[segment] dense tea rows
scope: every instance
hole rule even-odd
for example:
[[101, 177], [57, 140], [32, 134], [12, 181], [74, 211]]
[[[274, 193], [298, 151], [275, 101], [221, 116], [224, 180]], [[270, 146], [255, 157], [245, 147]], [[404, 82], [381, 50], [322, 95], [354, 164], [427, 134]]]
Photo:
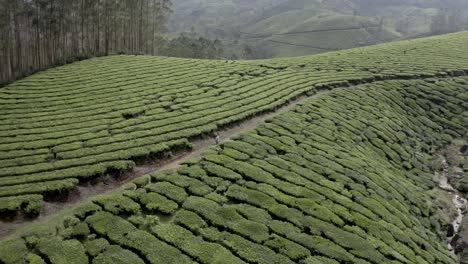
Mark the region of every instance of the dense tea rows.
[[211, 61], [141, 56], [117, 56], [94, 59], [46, 71], [17, 82], [0, 90], [0, 213], [20, 211], [36, 216], [41, 208], [43, 194], [48, 194], [52, 196], [69, 191], [80, 182], [113, 171], [128, 170], [135, 166], [136, 159], [159, 154], [175, 149], [191, 148], [190, 139], [213, 131], [256, 114], [273, 109], [302, 94], [313, 93], [321, 89], [346, 86], [386, 79], [408, 79], [465, 75], [468, 70], [467, 40], [468, 34], [461, 33], [439, 37], [394, 43], [359, 49], [324, 54], [317, 56], [261, 61]]
[[431, 202], [430, 190], [437, 186], [430, 169], [431, 153], [452, 139], [467, 136], [468, 112], [468, 78], [449, 78], [445, 79], [385, 81], [332, 91], [304, 101], [292, 110], [225, 144], [211, 148], [203, 154], [201, 160], [186, 162], [176, 171], [165, 171], [138, 178], [124, 190], [96, 198], [55, 219], [49, 226], [33, 227], [0, 244], [0, 260], [6, 263], [100, 263], [396, 263], [455, 263], [455, 256], [447, 250], [436, 235], [442, 219]]

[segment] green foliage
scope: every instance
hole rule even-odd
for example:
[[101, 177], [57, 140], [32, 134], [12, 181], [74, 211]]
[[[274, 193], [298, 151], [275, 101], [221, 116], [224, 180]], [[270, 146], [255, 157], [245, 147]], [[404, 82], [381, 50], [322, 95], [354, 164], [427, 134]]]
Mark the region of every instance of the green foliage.
[[147, 216], [141, 215], [134, 215], [130, 217], [127, 220], [136, 226], [140, 229], [145, 230], [149, 230], [152, 226], [157, 224], [160, 220], [160, 219], [158, 216], [154, 215], [145, 215]]
[[141, 264], [145, 263], [144, 261], [140, 259], [137, 255], [130, 251], [122, 248], [118, 246], [113, 245], [108, 247], [107, 248], [104, 252], [100, 254], [95, 258], [94, 257], [93, 263], [98, 264], [134, 264]]
[[[62, 263], [134, 262], [167, 263], [211, 262], [292, 263], [455, 263], [455, 258], [437, 237], [449, 221], [439, 209], [449, 203], [431, 190], [436, 188], [430, 166], [431, 155], [449, 139], [468, 133], [460, 116], [464, 116], [467, 77], [445, 78], [436, 77], [442, 71], [450, 73], [466, 68], [464, 53], [428, 61], [426, 54], [459, 51], [466, 41], [465, 33], [435, 38], [403, 42], [312, 57], [259, 62], [192, 61], [169, 58], [143, 58], [113, 57], [83, 62], [95, 74], [81, 86], [71, 77], [66, 77], [72, 67], [40, 74], [45, 95], [38, 98], [35, 89], [23, 89], [34, 84], [28, 79], [8, 87], [0, 95], [2, 104], [0, 138], [5, 139], [0, 146], [0, 165], [0, 199], [2, 212], [37, 211], [42, 198], [39, 193], [57, 194], [72, 189], [80, 178], [94, 176], [92, 172], [106, 172], [110, 165], [119, 170], [132, 165], [131, 158], [166, 153], [175, 148], [188, 148], [188, 138], [206, 134], [232, 123], [275, 108], [302, 94], [323, 89], [334, 89], [304, 101], [255, 130], [203, 152], [199, 161], [188, 162], [176, 170], [161, 171], [140, 178], [121, 190], [97, 197], [58, 216], [57, 220], [17, 234], [21, 239], [0, 242], [0, 263], [13, 263], [41, 260]], [[123, 120], [120, 113], [146, 109], [145, 115]], [[39, 160], [53, 152], [57, 154], [57, 160]], [[414, 56], [410, 64], [402, 49]], [[42, 109], [55, 113], [51, 120]], [[417, 80], [422, 75], [436, 79]], [[91, 93], [93, 97], [83, 101], [83, 96]], [[348, 89], [332, 88], [356, 85]], [[114, 80], [110, 83], [102, 75]]]
[[0, 261], [1, 261], [7, 264], [19, 263], [21, 261], [26, 257], [28, 250], [28, 249], [24, 240], [20, 239], [15, 239], [11, 240], [6, 240], [1, 242], [0, 245]]
[[146, 186], [145, 188], [149, 191], [158, 193], [178, 203], [182, 203], [187, 197], [187, 194], [184, 189], [172, 184], [168, 182], [157, 182], [159, 183], [154, 183]]
[[86, 241], [84, 244], [87, 254], [88, 254], [94, 257], [105, 251], [110, 245], [108, 241], [103, 238], [99, 238], [99, 239], [92, 240], [90, 241]]
[[240, 236], [226, 233], [222, 233], [222, 238], [225, 246], [230, 248], [234, 251], [239, 255], [251, 262], [264, 263], [295, 263], [283, 255], [277, 254], [272, 250], [260, 244], [256, 244], [244, 239]]
[[108, 237], [112, 241], [121, 241], [125, 236], [126, 234], [137, 229], [130, 223], [119, 217], [107, 212], [98, 212], [93, 215], [86, 218], [86, 222], [97, 234]]
[[227, 207], [223, 207], [212, 201], [204, 198], [194, 197], [192, 196], [187, 199], [183, 206], [187, 210], [192, 210], [206, 218], [214, 225], [232, 229], [233, 230], [252, 239], [261, 241], [266, 239], [268, 236], [268, 230], [265, 226], [246, 220], [233, 208]]
[[[222, 175], [235, 180], [242, 174], [250, 158], [265, 160], [269, 155], [297, 153], [305, 135], [324, 145], [329, 141], [341, 141], [343, 146], [352, 144], [345, 139], [349, 136], [371, 141], [371, 151], [411, 169], [425, 167], [419, 159], [413, 159], [408, 138], [423, 132], [419, 146], [426, 152], [433, 142], [445, 142], [463, 134], [463, 100], [450, 95], [464, 83], [447, 81], [443, 91], [437, 91], [431, 82], [442, 76], [463, 74], [465, 61], [463, 47], [467, 35], [462, 33], [446, 36], [395, 43], [316, 56], [267, 61], [195, 61], [180, 59], [125, 56], [115, 56], [90, 60], [41, 73], [8, 86], [0, 95], [2, 106], [2, 120], [0, 155], [0, 197], [17, 197], [25, 195], [68, 193], [79, 181], [114, 172], [131, 169], [136, 164], [131, 160], [166, 154], [177, 149], [191, 148], [188, 140], [277, 107], [302, 94], [325, 88], [329, 89], [390, 78], [435, 77], [427, 82], [420, 82], [413, 91], [399, 91], [399, 83], [385, 85], [395, 92], [385, 98], [387, 105], [382, 111], [392, 111], [388, 104], [394, 104], [399, 114], [410, 113], [403, 121], [394, 116], [381, 117], [384, 123], [368, 123], [357, 116], [351, 121], [339, 116], [348, 110], [335, 103], [338, 112], [333, 109], [305, 112], [309, 117], [320, 118], [325, 114], [327, 120], [316, 124], [297, 123], [301, 116], [290, 115], [274, 127], [263, 126], [259, 131], [227, 143], [217, 150], [220, 157], [210, 162], [235, 172], [228, 174], [215, 166], [207, 166], [215, 177]], [[325, 173], [333, 169], [339, 174], [343, 169], [330, 156], [323, 160], [314, 159], [325, 168], [318, 172]], [[363, 117], [372, 118], [372, 114], [364, 108], [373, 107], [377, 94], [363, 96]], [[41, 205], [35, 199], [27, 209], [29, 214], [37, 214]], [[208, 195], [208, 189], [199, 185], [191, 190], [198, 195]], [[353, 18], [349, 16], [330, 16], [329, 24]], [[329, 146], [317, 155], [335, 155], [337, 150]], [[128, 119], [122, 118], [122, 113], [145, 113]], [[17, 201], [8, 205], [13, 211], [21, 210]], [[358, 17], [353, 23], [373, 24]], [[357, 98], [346, 94], [346, 100], [353, 104]], [[204, 181], [199, 170], [193, 169], [197, 179]], [[304, 22], [313, 27], [325, 26], [313, 24], [312, 19]], [[433, 58], [430, 54], [445, 54], [444, 58]], [[147, 184], [143, 178], [136, 181], [137, 185]], [[408, 128], [409, 121], [420, 126]], [[419, 131], [421, 126], [428, 126], [427, 131]], [[215, 184], [212, 179], [207, 185], [214, 188]], [[83, 79], [76, 81], [77, 71]], [[211, 152], [205, 159], [215, 158]], [[183, 175], [192, 175], [184, 170]], [[131, 71], [125, 65], [132, 65]]]
[[316, 256], [309, 256], [300, 263], [303, 264], [337, 264], [340, 262], [336, 262], [338, 261], [326, 257]]
[[25, 195], [21, 196], [17, 196], [7, 197], [0, 198], [0, 212], [4, 212], [6, 213], [11, 212], [22, 211], [30, 216], [35, 216], [39, 215], [41, 209], [43, 204], [43, 199], [42, 195]]
[[29, 254], [26, 259], [27, 263], [32, 264], [45, 264], [46, 262], [39, 256], [35, 254]]
[[154, 237], [148, 233], [143, 231], [136, 231], [128, 234], [123, 242], [126, 247], [129, 247], [140, 252], [145, 255], [148, 260], [152, 263], [191, 263], [190, 258], [185, 255], [181, 253], [181, 251], [162, 242]]
[[160, 212], [164, 214], [171, 214], [175, 212], [175, 211], [178, 207], [177, 203], [174, 202], [156, 193], [151, 192], [149, 193], [145, 193], [141, 196], [139, 201], [144, 205], [145, 209], [151, 212]]
[[95, 199], [94, 202], [102, 206], [104, 210], [110, 212], [114, 214], [130, 214], [137, 213], [140, 209], [139, 204], [126, 197], [118, 193], [104, 196]]
[[239, 258], [233, 255], [230, 251], [218, 244], [204, 241], [201, 237], [194, 236], [191, 232], [179, 226], [163, 224], [164, 225], [158, 225], [152, 228], [152, 231], [160, 238], [176, 246], [185, 252], [194, 257], [199, 261], [203, 263], [244, 263]]
[[52, 263], [62, 264], [73, 263], [80, 264], [84, 263], [88, 263], [88, 258], [85, 253], [85, 250], [82, 244], [77, 240], [60, 240], [57, 238], [49, 238], [40, 240], [37, 246], [37, 250], [42, 254], [48, 257]]
[[142, 176], [144, 177], [140, 177], [134, 180], [133, 181], [133, 182], [137, 187], [141, 187], [147, 185], [149, 182], [150, 178], [147, 176]]
[[82, 203], [75, 207], [73, 211], [75, 216], [81, 219], [83, 219], [90, 215], [91, 215], [102, 210], [100, 206], [91, 202], [84, 202], [86, 203]]
[[177, 212], [174, 219], [174, 223], [182, 226], [194, 232], [202, 228], [206, 228], [208, 226], [206, 222], [199, 216], [195, 213], [182, 209]]
[[249, 159], [250, 158], [249, 155], [248, 155], [237, 150], [232, 148], [224, 147], [223, 150], [223, 154], [230, 157], [235, 159], [238, 160], [244, 161]]
[[164, 173], [159, 173], [152, 175], [155, 181], [166, 181], [185, 189], [188, 193], [201, 196], [206, 195], [214, 190], [209, 186], [200, 180], [189, 177], [182, 175], [172, 173], [168, 174]]
[[311, 255], [310, 251], [302, 246], [282, 237], [277, 235], [273, 235], [271, 239], [265, 242], [265, 245], [278, 251], [278, 252], [287, 256], [291, 259], [296, 261]]
[[242, 179], [242, 176], [232, 170], [219, 165], [211, 162], [204, 162], [203, 164], [203, 168], [208, 174], [212, 175], [229, 180], [235, 180]]
[[219, 40], [212, 40], [202, 37], [192, 36], [186, 33], [183, 33], [176, 38], [169, 41], [167, 50], [163, 51], [161, 55], [176, 57], [192, 58], [207, 59], [218, 59], [222, 58], [223, 52], [223, 43]]
[[71, 227], [69, 227], [67, 228], [62, 231], [61, 234], [64, 238], [81, 238], [85, 237], [90, 234], [90, 231], [88, 225], [85, 223], [78, 223]]

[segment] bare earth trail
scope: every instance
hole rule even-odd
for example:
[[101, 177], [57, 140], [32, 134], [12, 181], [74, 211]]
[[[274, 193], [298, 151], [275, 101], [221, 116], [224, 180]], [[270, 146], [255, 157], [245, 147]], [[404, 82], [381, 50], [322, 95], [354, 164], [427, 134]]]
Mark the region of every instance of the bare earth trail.
[[[98, 178], [96, 182], [77, 185], [69, 195], [62, 199], [52, 201], [45, 199], [43, 207], [39, 217], [34, 219], [19, 217], [11, 221], [0, 221], [0, 241], [15, 231], [24, 226], [33, 223], [40, 223], [47, 220], [50, 216], [55, 214], [64, 209], [69, 208], [91, 197], [113, 191], [120, 188], [138, 177], [159, 171], [173, 169], [177, 168], [183, 161], [200, 158], [200, 154], [216, 143], [213, 137], [207, 137], [191, 141], [193, 148], [188, 151], [182, 151], [174, 154], [170, 157], [159, 159], [149, 160], [135, 166], [131, 171], [125, 172], [117, 177], [110, 177]], [[316, 95], [310, 96], [303, 95], [274, 111], [257, 115], [238, 124], [218, 131], [220, 138], [220, 142], [225, 142], [236, 136], [253, 129], [266, 120], [273, 118], [275, 116], [288, 111], [305, 99], [309, 99], [327, 91], [319, 91]]]
[[454, 250], [452, 243], [454, 239], [459, 233], [461, 225], [466, 213], [465, 211], [468, 205], [468, 200], [464, 198], [464, 194], [461, 193], [452, 186], [449, 182], [448, 171], [449, 165], [445, 156], [442, 156], [442, 163], [443, 169], [439, 176], [440, 178], [439, 187], [443, 190], [450, 194], [453, 203], [457, 211], [457, 217], [452, 221], [453, 233], [452, 235], [447, 237], [447, 245], [450, 250]]

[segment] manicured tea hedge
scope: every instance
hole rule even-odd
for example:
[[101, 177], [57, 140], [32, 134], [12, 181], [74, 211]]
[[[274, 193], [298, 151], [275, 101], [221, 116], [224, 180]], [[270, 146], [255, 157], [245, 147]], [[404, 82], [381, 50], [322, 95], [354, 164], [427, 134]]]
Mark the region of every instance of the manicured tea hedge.
[[[356, 86], [348, 89], [337, 89], [302, 102], [293, 109], [266, 122], [254, 130], [204, 152], [200, 161], [186, 162], [176, 170], [159, 172], [137, 179], [123, 190], [97, 197], [79, 206], [49, 225], [32, 227], [0, 243], [0, 263], [142, 263], [397, 263], [456, 263], [456, 258], [439, 238], [437, 227], [443, 218], [431, 201], [431, 190], [437, 187], [430, 169], [431, 155], [440, 147], [468, 134], [466, 116], [468, 105], [462, 98], [467, 95], [468, 77], [426, 80], [394, 80]], [[37, 199], [27, 196], [18, 199]], [[12, 199], [11, 208], [17, 206]]]
[[[133, 160], [163, 153], [178, 148], [190, 148], [189, 140], [260, 113], [274, 109], [301, 95], [314, 94], [321, 90], [391, 79], [437, 78], [464, 75], [468, 74], [468, 33], [460, 33], [431, 38], [400, 42], [305, 57], [258, 61], [218, 61], [138, 56], [115, 56], [93, 59], [41, 72], [0, 89], [0, 198], [47, 194], [51, 192], [66, 192], [78, 182], [116, 170], [128, 170], [135, 166]], [[445, 139], [455, 136], [466, 118], [457, 105], [466, 101], [467, 95], [453, 96], [443, 109], [438, 106], [441, 97], [446, 90], [427, 93], [429, 104], [419, 98], [421, 91], [402, 101], [421, 113], [436, 106], [438, 115], [413, 118], [415, 122], [434, 128], [443, 123]], [[397, 135], [389, 134], [386, 128], [377, 124], [370, 124], [363, 134], [352, 135], [357, 142], [365, 135], [379, 154], [386, 153], [393, 163], [403, 162], [407, 168], [421, 169], [420, 162], [408, 159], [408, 149], [395, 143], [386, 143], [405, 132], [399, 130]], [[236, 142], [226, 150], [226, 156], [244, 162], [248, 160], [247, 155], [261, 159], [271, 148], [264, 151]], [[239, 175], [220, 168], [220, 164], [211, 160], [203, 165], [210, 173], [230, 180]], [[328, 126], [315, 125], [314, 129], [321, 134], [316, 140], [337, 140]], [[456, 111], [458, 124], [446, 119], [446, 111]], [[260, 144], [274, 147], [280, 143], [269, 139], [262, 139]], [[425, 86], [437, 86], [437, 79], [432, 79]], [[263, 130], [267, 137], [277, 132]], [[288, 145], [277, 150], [281, 153], [287, 151]], [[419, 176], [412, 180], [422, 181]], [[428, 147], [426, 142], [421, 148]], [[390, 84], [388, 90], [394, 89]]]

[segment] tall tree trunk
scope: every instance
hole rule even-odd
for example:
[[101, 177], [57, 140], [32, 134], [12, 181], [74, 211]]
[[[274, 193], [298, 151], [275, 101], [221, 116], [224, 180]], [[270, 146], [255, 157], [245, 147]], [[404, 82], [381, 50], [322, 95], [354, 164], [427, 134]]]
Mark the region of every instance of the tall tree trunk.
[[140, 15], [139, 30], [139, 38], [138, 53], [141, 53], [143, 50], [143, 17], [144, 19], [143, 12], [143, 0], [140, 0], [140, 12], [139, 17]]
[[41, 68], [41, 54], [40, 35], [40, 7], [37, 7], [37, 11], [36, 32], [36, 47], [37, 65], [36, 70]]
[[165, 10], [163, 7], [168, 0], [6, 0], [0, 0], [0, 25], [2, 25], [0, 36], [0, 82], [6, 82], [23, 75], [68, 61], [81, 55], [88, 56], [102, 54], [111, 54], [115, 52], [124, 52], [130, 54], [148, 53], [155, 54], [157, 45], [157, 33], [161, 27], [157, 23], [163, 23]]
[[96, 43], [96, 49], [95, 54], [98, 55], [100, 54], [100, 33], [101, 35], [100, 28], [100, 0], [98, 0], [97, 3], [96, 17], [97, 21], [97, 26]]
[[109, 11], [110, 7], [108, 5], [108, 0], [105, 0], [105, 12], [106, 16], [105, 23], [105, 55], [107, 56], [109, 53], [109, 34], [110, 28], [109, 21], [110, 23]]
[[53, 24], [52, 24], [54, 13], [54, 1], [52, 0], [50, 2], [50, 8], [49, 15], [48, 19], [50, 20], [48, 24], [47, 22], [48, 36], [46, 42], [47, 40], [47, 45], [48, 61], [49, 59], [48, 65], [50, 65], [54, 63], [53, 52]]
[[6, 75], [7, 81], [11, 81], [13, 78], [12, 68], [10, 56], [10, 45], [11, 47], [10, 40], [10, 11], [8, 7], [5, 11], [6, 16], [5, 16], [7, 24], [6, 25], [5, 30], [6, 34], [5, 41], [5, 61]]
[[149, 30], [148, 32], [150, 21], [150, 0], [146, 0], [146, 11], [145, 28], [145, 34], [144, 32], [145, 38], [145, 54], [148, 54], [150, 51], [149, 44], [150, 46], [149, 37]]
[[85, 13], [85, 9], [84, 0], [81, 0], [81, 48], [80, 53], [84, 53], [84, 33], [85, 35], [84, 27]]
[[24, 70], [22, 66], [23, 64], [21, 63], [22, 59], [22, 45], [20, 35], [20, 31], [19, 16], [17, 6], [16, 7], [13, 15], [14, 19], [15, 35], [16, 55], [16, 59], [15, 57], [16, 65], [15, 70], [18, 76]]
[[155, 35], [156, 29], [157, 9], [157, 5], [156, 1], [158, 0], [153, 0], [153, 13], [152, 30], [152, 50], [151, 54], [154, 55], [155, 55]]
[[118, 33], [117, 18], [117, 13], [119, 9], [116, 8], [115, 13], [114, 11], [113, 22], [113, 29], [114, 47], [114, 53], [115, 51], [119, 52], [118, 42], [117, 31]]

